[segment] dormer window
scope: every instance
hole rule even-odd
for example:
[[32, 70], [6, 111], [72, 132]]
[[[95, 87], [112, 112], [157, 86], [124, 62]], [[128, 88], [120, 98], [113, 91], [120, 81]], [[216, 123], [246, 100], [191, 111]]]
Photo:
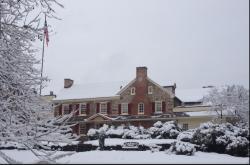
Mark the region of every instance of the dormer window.
[[153, 87], [152, 86], [148, 86], [148, 94], [153, 94]]
[[135, 87], [132, 87], [131, 90], [131, 95], [135, 95]]

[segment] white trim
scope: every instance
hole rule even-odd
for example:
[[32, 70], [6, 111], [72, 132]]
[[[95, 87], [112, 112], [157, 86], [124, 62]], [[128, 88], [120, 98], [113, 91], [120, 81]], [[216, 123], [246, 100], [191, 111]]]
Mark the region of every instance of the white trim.
[[[87, 106], [87, 104], [85, 103], [80, 103], [79, 106], [80, 110], [79, 108], [79, 116], [86, 116]], [[82, 114], [81, 111], [81, 105], [85, 105], [85, 114]]]
[[[135, 95], [136, 91], [135, 93], [135, 87], [131, 87], [131, 95]], [[134, 89], [134, 93], [132, 92]]]
[[124, 91], [131, 85], [136, 81], [136, 78], [133, 80], [126, 86], [119, 92], [115, 95], [119, 95]]
[[[145, 109], [144, 104], [145, 103], [141, 102], [138, 104], [138, 114], [144, 114], [145, 113]], [[140, 108], [139, 105], [142, 103], [143, 105], [143, 113], [141, 112], [139, 112]]]
[[[153, 86], [148, 86], [148, 94], [153, 94]], [[149, 89], [151, 88], [151, 90], [152, 88], [151, 93]]]

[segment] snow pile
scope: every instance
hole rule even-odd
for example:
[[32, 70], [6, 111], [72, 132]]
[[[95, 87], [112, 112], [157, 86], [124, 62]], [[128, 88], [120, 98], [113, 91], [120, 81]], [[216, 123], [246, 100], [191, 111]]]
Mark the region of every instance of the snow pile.
[[178, 141], [179, 142], [175, 142], [171, 143], [171, 147], [167, 150], [166, 149], [165, 153], [170, 155], [171, 154], [182, 155], [193, 156], [196, 150], [194, 146], [195, 145], [189, 144], [191, 143], [186, 143]]
[[169, 121], [164, 123], [164, 124], [160, 121], [159, 121], [155, 123], [154, 126], [149, 128], [148, 131], [152, 138], [161, 139], [176, 139], [180, 132], [182, 132], [181, 126], [178, 123], [177, 125], [177, 121]]
[[210, 122], [206, 123], [204, 123], [200, 124], [200, 126], [194, 130], [193, 138], [191, 139], [191, 143], [201, 145], [201, 149], [204, 151], [211, 152], [223, 153], [227, 153], [234, 156], [248, 156], [249, 154], [249, 130], [248, 128], [240, 127], [235, 126], [229, 123], [218, 125], [220, 124], [214, 124]]
[[182, 132], [178, 135], [177, 140], [185, 142], [190, 142], [192, 140], [194, 132], [193, 130], [188, 130], [184, 132]]

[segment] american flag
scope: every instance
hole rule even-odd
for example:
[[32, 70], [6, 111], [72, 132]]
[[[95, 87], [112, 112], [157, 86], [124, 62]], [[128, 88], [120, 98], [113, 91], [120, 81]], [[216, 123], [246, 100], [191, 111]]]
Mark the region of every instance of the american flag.
[[49, 38], [48, 29], [46, 20], [45, 18], [45, 22], [44, 27], [45, 27], [44, 32], [46, 39], [46, 43], [48, 47]]

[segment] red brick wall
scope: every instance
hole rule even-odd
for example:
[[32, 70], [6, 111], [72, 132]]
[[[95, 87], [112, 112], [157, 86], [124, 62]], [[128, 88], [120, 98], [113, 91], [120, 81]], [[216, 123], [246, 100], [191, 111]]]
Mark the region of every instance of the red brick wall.
[[145, 103], [144, 104], [144, 115], [148, 115], [149, 117], [151, 110], [151, 104], [147, 96], [147, 68], [145, 67], [137, 67], [136, 70], [136, 91], [134, 99], [131, 106], [131, 115], [137, 115], [138, 113], [138, 104], [141, 102]]

